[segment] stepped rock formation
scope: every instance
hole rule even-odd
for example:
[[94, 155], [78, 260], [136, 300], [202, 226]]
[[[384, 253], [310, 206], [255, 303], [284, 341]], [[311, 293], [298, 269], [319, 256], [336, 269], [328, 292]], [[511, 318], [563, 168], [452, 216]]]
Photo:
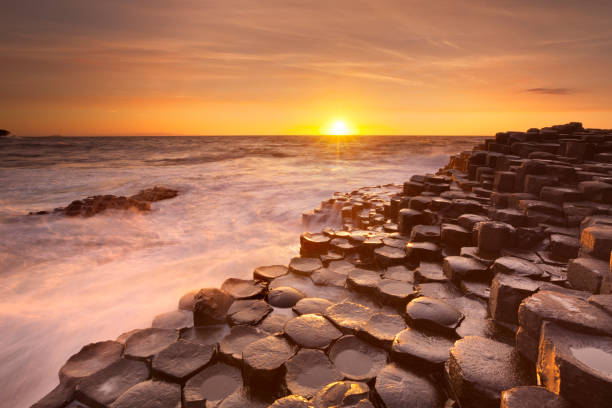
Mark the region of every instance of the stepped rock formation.
[[186, 294], [179, 302], [180, 312], [170, 312], [155, 319], [155, 327], [126, 333], [115, 342], [86, 346], [60, 370], [60, 384], [34, 407], [128, 407], [146, 401], [167, 401], [167, 407], [429, 407], [608, 407], [612, 398], [612, 130], [584, 129], [581, 123], [573, 123], [522, 132], [502, 132], [471, 150], [452, 156], [448, 165], [435, 174], [413, 175], [404, 184], [367, 187], [348, 193], [337, 193], [302, 218], [307, 231], [300, 237], [301, 253], [287, 264], [257, 267], [251, 280], [227, 279], [220, 289], [208, 288]]

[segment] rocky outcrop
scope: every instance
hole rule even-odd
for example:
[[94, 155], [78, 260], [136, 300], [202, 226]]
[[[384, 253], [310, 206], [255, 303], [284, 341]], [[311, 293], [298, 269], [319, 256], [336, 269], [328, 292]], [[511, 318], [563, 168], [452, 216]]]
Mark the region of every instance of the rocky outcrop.
[[[110, 195], [99, 195], [88, 197], [84, 199], [72, 201], [68, 206], [56, 208], [53, 212], [54, 213], [72, 217], [77, 216], [90, 217], [108, 210], [130, 210], [140, 212], [147, 212], [151, 210], [151, 204], [149, 203], [172, 198], [178, 196], [178, 191], [164, 187], [157, 186], [149, 189], [142, 190], [137, 194], [130, 197]], [[46, 215], [51, 213], [49, 211], [30, 212], [29, 215]]]
[[[303, 215], [304, 226], [327, 219], [330, 226], [300, 235], [300, 255], [283, 264], [255, 268], [252, 280], [228, 278], [220, 289], [208, 288], [187, 293], [179, 302], [180, 311], [157, 316], [152, 328], [128, 333], [113, 342], [89, 346], [70, 359], [60, 374], [60, 385], [35, 406], [60, 408], [74, 401], [87, 406], [127, 406], [151, 397], [174, 404], [182, 386], [181, 407], [352, 407], [356, 408], [433, 407], [607, 407], [611, 398], [612, 324], [611, 264], [612, 240], [612, 131], [584, 128], [579, 122], [522, 132], [501, 132], [473, 149], [451, 157], [449, 164], [435, 174], [414, 175], [402, 185], [367, 187], [348, 193], [336, 193], [316, 210]], [[169, 196], [161, 191], [149, 191], [124, 199], [140, 200]]]

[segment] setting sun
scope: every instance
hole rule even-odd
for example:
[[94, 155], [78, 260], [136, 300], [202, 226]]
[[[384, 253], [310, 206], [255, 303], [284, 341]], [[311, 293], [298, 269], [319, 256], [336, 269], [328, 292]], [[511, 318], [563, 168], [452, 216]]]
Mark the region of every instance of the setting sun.
[[326, 135], [341, 136], [348, 135], [352, 135], [356, 133], [355, 129], [343, 120], [338, 119], [333, 121], [329, 124], [325, 126], [321, 129], [321, 133]]

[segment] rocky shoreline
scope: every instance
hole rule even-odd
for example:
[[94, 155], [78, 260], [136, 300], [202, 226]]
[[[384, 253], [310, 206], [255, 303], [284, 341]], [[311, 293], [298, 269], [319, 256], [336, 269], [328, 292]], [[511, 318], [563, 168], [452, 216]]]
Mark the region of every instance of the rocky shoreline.
[[218, 407], [360, 407], [396, 408], [405, 407], [607, 407], [612, 399], [612, 130], [586, 129], [579, 122], [520, 132], [502, 132], [473, 149], [451, 157], [448, 165], [435, 174], [413, 175], [403, 186], [391, 185], [365, 188], [345, 194], [338, 193], [302, 218], [309, 229], [329, 221], [329, 227], [300, 235], [301, 255], [284, 265], [261, 266], [253, 270], [253, 280], [228, 278], [220, 288], [206, 288], [183, 295], [176, 310], [156, 317], [150, 328], [128, 332], [111, 341], [90, 344], [71, 357], [59, 371], [60, 384], [33, 406], [37, 408]]

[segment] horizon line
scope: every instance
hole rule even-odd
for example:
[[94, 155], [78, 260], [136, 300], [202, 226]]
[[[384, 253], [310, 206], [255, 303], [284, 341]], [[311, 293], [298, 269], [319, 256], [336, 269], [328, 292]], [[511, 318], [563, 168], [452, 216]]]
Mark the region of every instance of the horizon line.
[[427, 137], [431, 136], [436, 137], [449, 137], [453, 136], [460, 137], [493, 137], [493, 135], [457, 134], [402, 134], [398, 133], [388, 134], [365, 134], [343, 135], [302, 134], [158, 134], [152, 134], [141, 133], [137, 134], [113, 134], [105, 135], [101, 134], [89, 135], [64, 135], [60, 134], [42, 135], [11, 135], [10, 137], [24, 138], [45, 137], [64, 137], [68, 138], [73, 137], [314, 137], [341, 138], [364, 137], [378, 137], [382, 136], [391, 137]]

